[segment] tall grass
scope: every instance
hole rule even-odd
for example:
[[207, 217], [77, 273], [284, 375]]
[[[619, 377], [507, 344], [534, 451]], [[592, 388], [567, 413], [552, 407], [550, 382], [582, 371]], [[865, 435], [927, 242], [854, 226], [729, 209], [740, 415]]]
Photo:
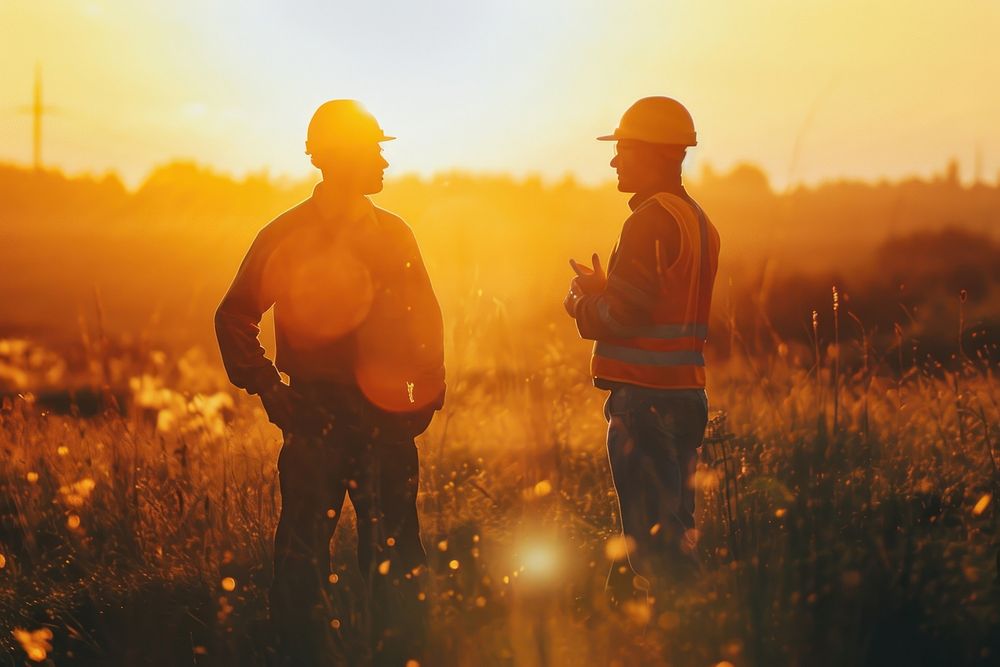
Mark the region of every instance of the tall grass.
[[[825, 350], [815, 324], [811, 352], [782, 342], [771, 354], [735, 356], [711, 365], [710, 398], [718, 414], [697, 474], [699, 545], [706, 573], [686, 595], [651, 601], [638, 594], [611, 601], [605, 591], [606, 579], [630, 582], [620, 563], [616, 509], [604, 447], [601, 394], [588, 384], [585, 346], [542, 331], [528, 341], [508, 330], [503, 305], [472, 294], [451, 320], [449, 403], [420, 441], [422, 530], [431, 565], [427, 602], [432, 616], [433, 665], [776, 665], [995, 664], [1000, 658], [997, 519], [1000, 409], [989, 351], [967, 357], [952, 371], [932, 362], [903, 364], [906, 341], [901, 328], [893, 350], [873, 351], [861, 322], [857, 339], [841, 335]], [[280, 502], [274, 473], [280, 437], [251, 398], [230, 394], [220, 368], [190, 355], [173, 363], [159, 353], [117, 365], [132, 378], [127, 409], [88, 419], [48, 413], [31, 395], [5, 398], [0, 419], [0, 629], [5, 659], [11, 664], [46, 659], [58, 664], [264, 664], [270, 641], [265, 621], [272, 535]], [[331, 621], [355, 650], [363, 653], [364, 591], [354, 558], [353, 517], [342, 520], [332, 551], [333, 573], [327, 589]]]

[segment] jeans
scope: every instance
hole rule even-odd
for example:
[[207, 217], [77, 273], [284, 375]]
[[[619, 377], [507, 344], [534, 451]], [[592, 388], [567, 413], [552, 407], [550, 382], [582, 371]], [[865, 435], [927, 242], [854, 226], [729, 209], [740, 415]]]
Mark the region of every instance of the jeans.
[[313, 428], [286, 431], [278, 462], [282, 506], [274, 543], [274, 578], [270, 593], [271, 620], [277, 632], [283, 656], [294, 665], [353, 664], [355, 656], [344, 656], [338, 632], [329, 625], [337, 615], [324, 591], [330, 574], [330, 540], [342, 513], [345, 494], [349, 494], [357, 516], [358, 564], [370, 597], [372, 654], [376, 665], [404, 665], [410, 659], [422, 660], [426, 631], [426, 603], [419, 599], [427, 557], [420, 540], [416, 500], [418, 485], [418, 454], [412, 435], [404, 435], [398, 428], [382, 428], [356, 396], [310, 391], [309, 399], [335, 416], [325, 433], [317, 434]]
[[617, 494], [629, 565], [633, 571], [649, 581], [654, 589], [680, 584], [690, 580], [699, 568], [695, 549], [694, 494], [693, 482], [698, 452], [707, 422], [707, 398], [704, 390], [662, 390], [618, 383], [613, 387], [605, 405], [605, 416], [609, 423], [607, 440], [610, 465]]

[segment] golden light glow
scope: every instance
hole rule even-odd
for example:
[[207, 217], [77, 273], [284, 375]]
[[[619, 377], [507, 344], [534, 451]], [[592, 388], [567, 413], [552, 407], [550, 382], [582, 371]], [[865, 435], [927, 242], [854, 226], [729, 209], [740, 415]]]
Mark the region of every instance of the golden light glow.
[[605, 545], [605, 554], [608, 559], [613, 561], [625, 559], [630, 551], [635, 549], [635, 541], [630, 537], [622, 535], [618, 535], [608, 539]]
[[557, 554], [553, 545], [540, 543], [527, 544], [521, 547], [521, 559], [525, 574], [542, 578], [548, 577], [555, 573], [558, 560]]
[[[622, 111], [639, 96], [663, 92], [682, 99], [694, 113], [701, 141], [696, 158], [727, 166], [745, 158], [763, 165], [780, 183], [850, 174], [861, 177], [933, 172], [956, 151], [969, 164], [979, 146], [989, 175], [1000, 167], [1000, 130], [994, 121], [1000, 90], [983, 84], [998, 78], [1000, 6], [991, 2], [952, 4], [915, 0], [902, 12], [893, 0], [792, 3], [774, 0], [734, 5], [728, 2], [670, 3], [642, 0], [574, 5], [570, 14], [562, 3], [471, 4], [442, 22], [400, 0], [343, 7], [309, 2], [308, 21], [269, 2], [240, 7], [240, 21], [230, 20], [235, 3], [179, 0], [154, 12], [123, 0], [74, 0], [64, 3], [13, 2], [0, 4], [0, 23], [8, 27], [0, 73], [9, 97], [30, 98], [35, 61], [43, 61], [47, 101], [65, 111], [48, 122], [45, 153], [50, 161], [73, 170], [119, 168], [133, 184], [155, 164], [184, 155], [242, 174], [268, 164], [274, 171], [301, 175], [311, 170], [303, 152], [306, 121], [319, 102], [345, 92], [363, 100], [389, 134], [400, 137], [388, 154], [395, 170], [428, 173], [457, 167], [558, 177], [570, 170], [590, 181], [608, 179], [607, 154], [590, 138], [612, 129]], [[21, 116], [0, 125], [0, 160], [30, 160], [30, 118]], [[382, 48], [366, 50], [365, 67], [302, 68], [305, 63], [344, 63], [377, 38]], [[405, 104], [416, 97], [435, 100], [431, 105]]]

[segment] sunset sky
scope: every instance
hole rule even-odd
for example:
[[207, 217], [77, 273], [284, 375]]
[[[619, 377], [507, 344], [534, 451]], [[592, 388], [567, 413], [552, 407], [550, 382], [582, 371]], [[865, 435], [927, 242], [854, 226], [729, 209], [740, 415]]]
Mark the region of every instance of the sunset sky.
[[694, 115], [701, 143], [691, 154], [693, 169], [707, 161], [722, 169], [745, 159], [763, 165], [776, 185], [844, 176], [867, 178], [933, 174], [955, 156], [970, 180], [978, 160], [984, 180], [995, 183], [1000, 166], [1000, 3], [990, 0], [960, 2], [877, 0], [806, 1], [522, 0], [500, 2], [386, 0], [377, 2], [175, 0], [157, 3], [117, 0], [0, 0], [0, 161], [28, 163], [31, 157], [31, 121], [19, 108], [30, 103], [35, 62], [43, 63], [46, 102], [56, 108], [45, 120], [45, 162], [74, 172], [116, 170], [133, 185], [155, 165], [174, 158], [191, 158], [235, 174], [265, 169], [300, 177], [311, 172], [302, 144], [309, 115], [318, 103], [335, 96], [360, 98], [398, 140], [386, 146], [391, 175], [457, 168], [558, 178], [570, 171], [589, 183], [610, 178], [611, 147], [593, 138], [614, 128], [622, 111], [639, 96], [664, 93], [685, 102]]

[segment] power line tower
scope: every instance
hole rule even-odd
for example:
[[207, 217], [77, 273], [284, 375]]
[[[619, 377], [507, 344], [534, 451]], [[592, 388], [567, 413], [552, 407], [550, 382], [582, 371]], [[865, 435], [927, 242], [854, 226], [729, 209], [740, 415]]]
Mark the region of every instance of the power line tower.
[[44, 114], [54, 111], [53, 107], [45, 106], [43, 102], [42, 85], [42, 69], [40, 63], [36, 63], [33, 93], [33, 100], [32, 105], [20, 108], [20, 112], [32, 114], [33, 121], [33, 166], [36, 171], [40, 171], [42, 167], [42, 122]]

